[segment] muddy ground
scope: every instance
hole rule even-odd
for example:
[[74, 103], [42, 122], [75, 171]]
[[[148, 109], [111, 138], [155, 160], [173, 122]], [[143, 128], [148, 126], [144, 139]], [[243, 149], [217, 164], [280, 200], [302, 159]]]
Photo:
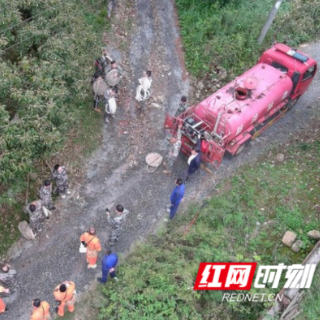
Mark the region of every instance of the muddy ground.
[[[59, 200], [53, 217], [46, 225], [45, 230], [33, 241], [20, 240], [9, 252], [12, 265], [18, 270], [17, 285], [14, 294], [6, 299], [10, 310], [2, 316], [3, 320], [24, 320], [29, 319], [32, 298], [44, 299], [54, 306], [52, 291], [57, 284], [65, 280], [75, 281], [79, 293], [84, 292], [100, 273], [99, 269], [88, 271], [84, 256], [78, 253], [79, 237], [91, 225], [95, 226], [99, 237], [104, 248], [108, 238], [109, 230], [105, 213], [105, 207], [113, 208], [117, 204], [122, 204], [130, 210], [121, 239], [115, 248], [117, 252], [126, 253], [131, 245], [157, 230], [167, 216], [165, 208], [174, 185], [175, 178], [184, 176], [187, 168], [186, 159], [182, 156], [176, 161], [173, 176], [164, 175], [161, 168], [151, 175], [146, 172], [145, 156], [149, 152], [157, 151], [163, 155], [167, 153], [168, 145], [163, 127], [166, 112], [173, 113], [182, 94], [192, 95], [188, 77], [184, 67], [182, 49], [177, 27], [176, 13], [171, 0], [137, 0], [135, 7], [126, 10], [132, 20], [131, 30], [129, 35], [122, 31], [115, 35], [118, 39], [107, 43], [110, 53], [125, 67], [128, 76], [123, 81], [120, 93], [119, 108], [116, 118], [104, 127], [102, 145], [88, 160], [83, 172], [84, 178], [81, 184], [71, 181], [72, 195], [64, 200]], [[295, 108], [248, 147], [246, 151], [237, 158], [224, 160], [218, 171], [213, 170], [212, 174], [202, 170], [188, 181], [186, 188], [186, 199], [184, 206], [193, 201], [200, 201], [204, 197], [214, 192], [214, 186], [217, 181], [227, 177], [237, 168], [243, 164], [252, 162], [276, 145], [291, 141], [309, 128], [310, 123], [319, 117], [319, 109], [315, 107], [319, 99], [319, 71], [312, 86]], [[137, 80], [145, 69], [151, 69], [153, 73], [152, 98], [141, 115], [133, 99]], [[304, 46], [303, 50], [309, 53], [320, 62], [320, 47], [319, 42]], [[126, 1], [119, 1], [115, 18], [122, 19], [121, 7]], [[120, 50], [121, 42], [127, 42], [126, 50]], [[151, 107], [152, 102], [158, 104], [161, 108]]]

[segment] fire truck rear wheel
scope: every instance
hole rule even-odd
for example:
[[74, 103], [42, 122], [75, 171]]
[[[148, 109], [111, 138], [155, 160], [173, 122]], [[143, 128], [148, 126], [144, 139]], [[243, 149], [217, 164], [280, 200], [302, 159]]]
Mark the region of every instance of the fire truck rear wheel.
[[243, 143], [243, 144], [239, 146], [239, 147], [234, 155], [234, 156], [238, 156], [244, 149], [246, 145], [246, 143]]

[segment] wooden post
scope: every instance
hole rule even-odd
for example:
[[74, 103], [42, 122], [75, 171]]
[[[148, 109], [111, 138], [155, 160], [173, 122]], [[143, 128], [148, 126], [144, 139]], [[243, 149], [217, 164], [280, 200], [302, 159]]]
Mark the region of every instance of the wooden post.
[[262, 30], [258, 39], [258, 44], [261, 45], [269, 29], [272, 24], [273, 21], [280, 6], [283, 0], [277, 0], [277, 1], [274, 6], [270, 12], [267, 20]]

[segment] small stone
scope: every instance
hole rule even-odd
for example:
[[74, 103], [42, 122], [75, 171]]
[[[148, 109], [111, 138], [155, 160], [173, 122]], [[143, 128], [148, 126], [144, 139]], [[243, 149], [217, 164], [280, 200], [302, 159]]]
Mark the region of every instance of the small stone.
[[157, 108], [161, 108], [161, 106], [159, 104], [155, 103], [151, 103], [151, 107]]
[[19, 117], [18, 113], [17, 114], [16, 112], [14, 116], [10, 122], [12, 124], [21, 122], [20, 118]]
[[278, 155], [277, 153], [276, 160], [279, 162], [283, 162], [284, 160], [284, 154], [280, 153]]
[[204, 86], [203, 82], [200, 81], [198, 84], [198, 87], [201, 91], [204, 87]]
[[298, 240], [292, 245], [291, 250], [297, 253], [298, 252], [299, 252], [303, 245], [303, 242], [300, 240]]
[[219, 73], [218, 78], [220, 80], [222, 80], [226, 78], [227, 76], [227, 74], [225, 70], [223, 70]]
[[38, 177], [37, 173], [33, 172], [30, 172], [29, 175], [29, 177], [31, 181], [35, 181]]
[[289, 231], [285, 231], [287, 232], [285, 233], [282, 239], [282, 243], [287, 246], [290, 247], [291, 247], [295, 240], [297, 236], [294, 232]]
[[268, 220], [267, 223], [269, 225], [275, 225], [276, 223], [276, 221], [274, 220]]
[[320, 232], [316, 230], [311, 230], [313, 231], [310, 231], [306, 234], [311, 238], [316, 240], [320, 240]]

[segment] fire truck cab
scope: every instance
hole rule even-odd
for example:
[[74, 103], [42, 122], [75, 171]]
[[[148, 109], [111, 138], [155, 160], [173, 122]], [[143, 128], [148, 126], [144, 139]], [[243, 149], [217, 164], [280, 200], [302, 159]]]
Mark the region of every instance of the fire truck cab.
[[306, 55], [295, 50], [286, 45], [278, 43], [273, 46], [273, 47], [263, 53], [263, 54], [257, 63], [265, 63], [270, 65], [279, 70], [283, 73], [288, 75], [292, 79], [293, 87], [290, 96], [291, 101], [297, 102], [301, 95], [305, 92], [312, 81], [317, 69], [317, 65], [315, 61], [311, 58]]
[[317, 69], [317, 64], [312, 58], [283, 44], [275, 44], [273, 47], [264, 52], [256, 65], [201, 102], [189, 108], [177, 117], [166, 115], [165, 128], [170, 129], [174, 136], [180, 123], [182, 123], [182, 141], [181, 151], [188, 155], [196, 144], [198, 135], [202, 136], [202, 161], [213, 164], [215, 168], [219, 166], [226, 151], [232, 155], [237, 155], [241, 152], [248, 141], [254, 139], [275, 122], [294, 106], [300, 97], [307, 89], [313, 79]]

